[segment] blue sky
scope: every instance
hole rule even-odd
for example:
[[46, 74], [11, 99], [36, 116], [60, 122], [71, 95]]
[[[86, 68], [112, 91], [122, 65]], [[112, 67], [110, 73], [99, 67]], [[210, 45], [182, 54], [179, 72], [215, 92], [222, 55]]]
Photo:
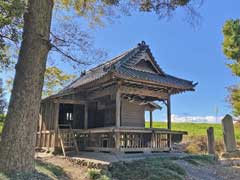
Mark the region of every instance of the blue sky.
[[[155, 58], [163, 70], [168, 73], [174, 75], [191, 80], [199, 82], [195, 92], [189, 92], [173, 96], [172, 101], [172, 113], [179, 116], [199, 116], [203, 119], [208, 116], [215, 116], [216, 107], [218, 107], [219, 116], [232, 112], [226, 100], [228, 94], [226, 87], [237, 83], [237, 78], [232, 75], [230, 71], [226, 66], [227, 61], [222, 52], [221, 45], [223, 38], [221, 30], [224, 23], [227, 19], [240, 17], [240, 1], [236, 0], [220, 1], [212, 0], [210, 1], [205, 1], [203, 5], [199, 10], [202, 17], [201, 25], [196, 29], [190, 26], [184, 19], [184, 11], [177, 11], [172, 19], [168, 21], [164, 20], [160, 20], [153, 14], [146, 14], [138, 13], [128, 17], [122, 17], [113, 24], [107, 25], [105, 28], [96, 30], [95, 35], [96, 45], [107, 50], [110, 58], [129, 48], [133, 47], [143, 39], [149, 45]], [[164, 119], [165, 111], [155, 113], [155, 119]]]
[[[197, 82], [199, 82], [195, 92], [187, 92], [182, 94], [176, 95], [172, 97], [172, 112], [176, 121], [181, 121], [188, 116], [193, 119], [201, 119], [201, 121], [214, 121], [216, 107], [218, 107], [219, 117], [232, 111], [226, 100], [228, 94], [226, 87], [237, 83], [239, 80], [231, 74], [230, 70], [226, 66], [227, 61], [222, 52], [221, 45], [223, 38], [221, 30], [224, 23], [227, 19], [240, 17], [240, 0], [219, 1], [215, 0], [206, 0], [199, 10], [202, 17], [201, 25], [196, 30], [184, 20], [184, 12], [179, 9], [170, 20], [159, 20], [156, 15], [149, 13], [135, 13], [131, 16], [121, 17], [111, 24], [107, 23], [105, 27], [92, 30], [92, 34], [95, 39], [95, 46], [106, 50], [108, 54], [108, 59], [117, 55], [128, 49], [136, 46], [138, 42], [144, 40], [150, 47], [155, 58], [161, 67], [166, 73]], [[164, 109], [163, 111], [154, 113], [154, 120], [162, 120], [166, 118], [166, 113]], [[65, 66], [64, 66], [64, 71], [73, 71]]]

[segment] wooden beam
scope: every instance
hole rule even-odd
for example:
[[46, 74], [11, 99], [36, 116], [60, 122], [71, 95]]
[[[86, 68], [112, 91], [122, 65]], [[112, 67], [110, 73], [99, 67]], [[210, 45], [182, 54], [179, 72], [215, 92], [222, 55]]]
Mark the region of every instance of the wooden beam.
[[84, 118], [84, 129], [88, 129], [88, 105], [86, 102], [84, 109], [85, 113], [83, 114], [85, 115]]
[[134, 82], [138, 82], [144, 84], [150, 85], [154, 85], [164, 87], [168, 89], [170, 88], [174, 88], [180, 90], [178, 91], [183, 91], [190, 90], [192, 89], [187, 89], [184, 87], [180, 87], [174, 84], [169, 84], [167, 85], [163, 83], [155, 82], [151, 81], [151, 82], [148, 80], [139, 79], [131, 77], [127, 77], [123, 75], [118, 73], [114, 73], [115, 78], [118, 78], [123, 80], [124, 81], [128, 80], [129, 81]]
[[70, 104], [85, 104], [86, 102], [87, 101], [72, 99], [57, 99], [53, 101], [55, 102], [53, 103], [57, 103]]
[[117, 90], [117, 86], [115, 85], [113, 85], [106, 88], [100, 89], [99, 89], [95, 91], [89, 93], [88, 95], [88, 99], [92, 100], [105, 96], [109, 95], [111, 96], [115, 94]]
[[166, 99], [168, 98], [168, 94], [164, 92], [156, 91], [143, 88], [142, 89], [138, 88], [131, 87], [121, 86], [120, 89], [121, 93], [128, 94], [132, 94], [136, 95], [145, 96], [155, 97], [159, 99]]
[[167, 100], [167, 127], [170, 131], [171, 129], [171, 104], [170, 95], [169, 98]]

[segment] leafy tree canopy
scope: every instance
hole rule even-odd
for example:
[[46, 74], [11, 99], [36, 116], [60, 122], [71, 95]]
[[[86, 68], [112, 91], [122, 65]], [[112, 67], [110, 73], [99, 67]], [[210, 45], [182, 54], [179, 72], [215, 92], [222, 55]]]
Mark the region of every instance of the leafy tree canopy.
[[226, 21], [225, 25], [223, 27], [223, 32], [224, 36], [223, 47], [224, 55], [225, 53], [226, 57], [235, 61], [237, 62], [235, 63], [240, 63], [240, 19], [236, 19], [238, 20], [230, 20]]
[[9, 50], [10, 46], [15, 45], [20, 41], [22, 32], [22, 27], [23, 21], [22, 17], [25, 9], [25, 2], [22, 0], [0, 0], [0, 68], [3, 69], [4, 67], [8, 67], [11, 63], [10, 58], [10, 54]]
[[240, 116], [240, 86], [235, 86], [230, 88], [229, 87], [230, 94], [229, 98], [229, 102], [231, 103], [233, 110], [233, 114], [236, 116]]
[[[233, 74], [239, 77], [240, 77], [240, 19], [235, 20], [232, 19], [227, 21], [226, 22], [223, 27], [223, 32], [224, 38], [222, 46], [224, 54], [229, 59], [233, 61], [227, 65], [231, 70]], [[240, 113], [240, 85], [235, 85], [237, 86], [230, 87], [229, 90], [230, 94], [228, 99], [233, 109], [233, 114], [239, 117]]]
[[76, 77], [75, 75], [67, 74], [63, 72], [63, 71], [58, 68], [54, 66], [50, 67], [48, 67], [45, 72], [44, 84], [43, 93], [43, 97], [49, 96], [54, 94], [58, 92], [58, 90], [62, 88], [74, 78]]
[[[65, 87], [69, 82], [77, 77], [73, 74], [69, 74], [64, 72], [60, 69], [55, 66], [50, 66], [46, 68], [44, 79], [44, 85], [42, 93], [42, 97], [46, 97], [52, 95], [56, 93], [61, 89]], [[7, 84], [7, 88], [10, 93], [12, 89], [13, 79], [11, 76], [6, 82]], [[0, 91], [1, 93], [1, 89]]]

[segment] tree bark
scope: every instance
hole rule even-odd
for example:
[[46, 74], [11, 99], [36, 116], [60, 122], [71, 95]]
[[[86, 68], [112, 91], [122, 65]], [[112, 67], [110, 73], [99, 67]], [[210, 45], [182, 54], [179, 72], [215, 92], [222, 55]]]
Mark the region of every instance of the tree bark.
[[24, 15], [24, 19], [23, 38], [16, 67], [16, 72], [11, 96], [7, 115], [2, 135], [2, 139], [0, 143], [0, 171], [8, 172], [11, 171], [16, 171], [29, 172], [34, 170], [34, 159], [36, 135], [36, 130], [41, 98], [41, 94], [43, 86], [44, 76], [46, 65], [47, 56], [50, 49], [50, 43], [49, 38], [53, 5], [53, 0], [28, 0], [28, 6]]

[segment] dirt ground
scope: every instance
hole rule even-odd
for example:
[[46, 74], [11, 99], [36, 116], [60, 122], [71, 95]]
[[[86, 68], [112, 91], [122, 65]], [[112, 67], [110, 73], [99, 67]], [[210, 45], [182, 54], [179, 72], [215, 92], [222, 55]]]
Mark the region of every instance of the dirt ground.
[[[186, 180], [239, 180], [240, 178], [240, 166], [236, 166], [222, 165], [219, 163], [217, 163], [213, 165], [205, 165], [197, 166], [186, 161], [182, 160], [177, 160], [176, 163], [183, 167], [187, 173], [187, 175]], [[88, 169], [86, 166], [81, 166], [67, 159], [60, 156], [45, 156], [37, 158], [41, 160], [41, 161], [54, 164], [55, 165], [60, 166], [64, 170], [68, 177], [69, 178], [62, 178], [62, 180], [69, 180], [67, 179], [76, 180], [89, 180], [87, 173]]]

